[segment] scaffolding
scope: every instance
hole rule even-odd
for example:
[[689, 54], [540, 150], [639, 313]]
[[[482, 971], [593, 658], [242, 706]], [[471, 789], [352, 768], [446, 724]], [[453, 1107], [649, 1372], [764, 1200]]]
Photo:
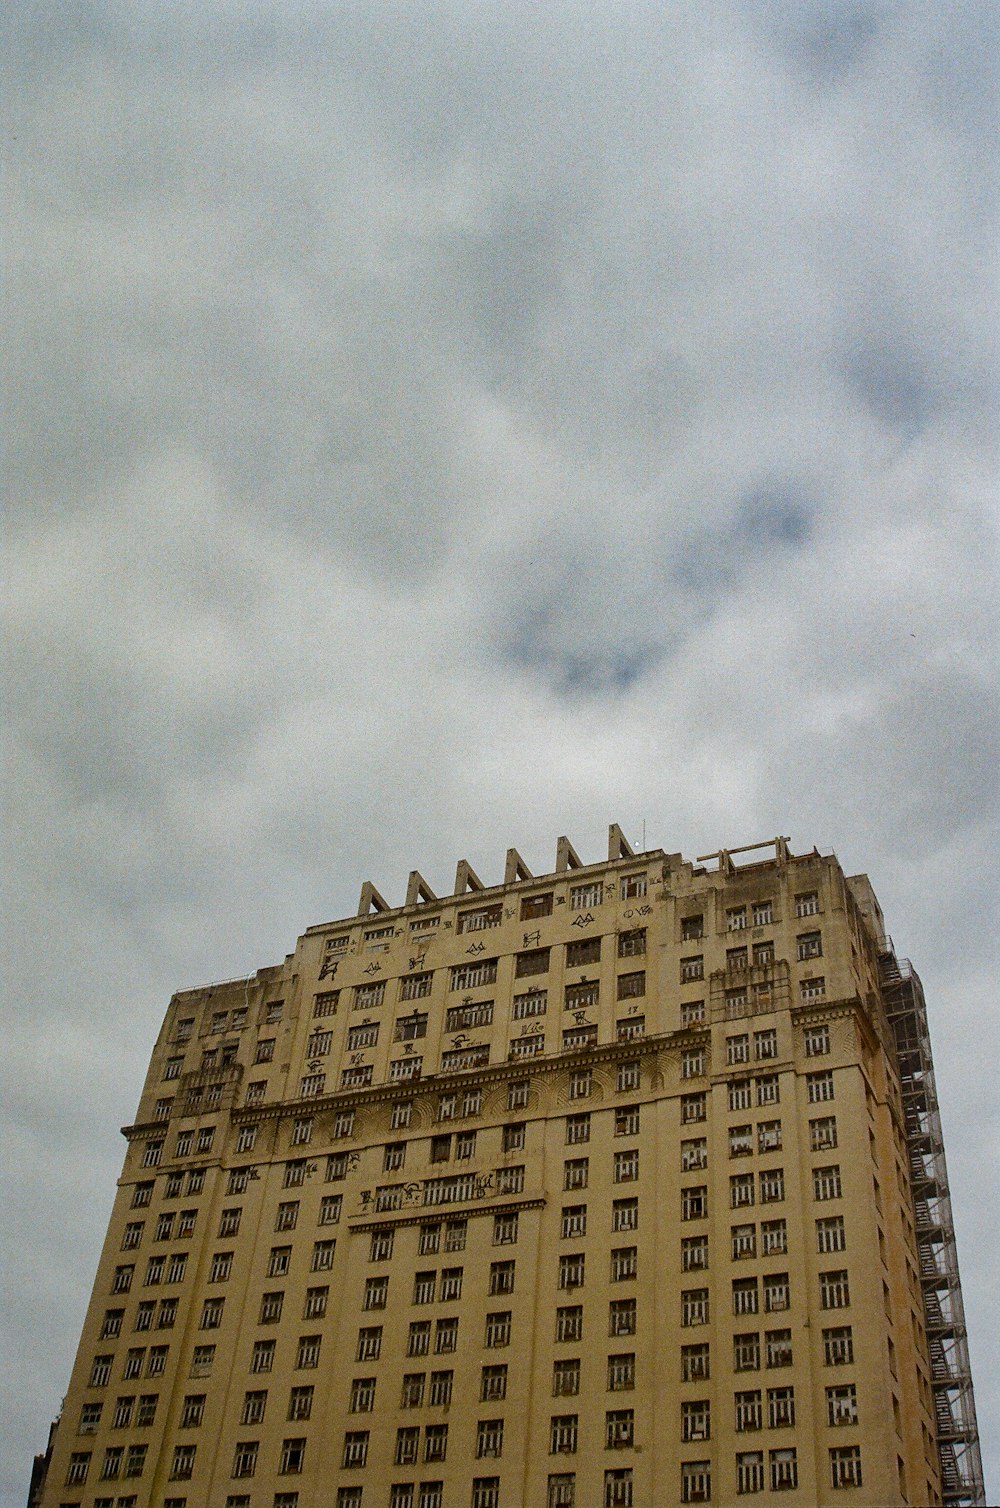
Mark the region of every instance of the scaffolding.
[[921, 1283], [926, 1323], [944, 1504], [957, 1508], [978, 1508], [986, 1499], [954, 1229], [924, 995], [920, 979], [907, 960], [898, 960], [890, 945], [880, 956], [881, 981], [887, 1016], [894, 1032], [912, 1183]]

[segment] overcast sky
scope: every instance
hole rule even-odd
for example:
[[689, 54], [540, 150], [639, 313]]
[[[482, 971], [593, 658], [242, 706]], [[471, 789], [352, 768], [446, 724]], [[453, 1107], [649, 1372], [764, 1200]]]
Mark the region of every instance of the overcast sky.
[[363, 878], [399, 904], [411, 867], [447, 892], [460, 856], [496, 883], [510, 844], [543, 872], [565, 832], [588, 863], [605, 853], [607, 822], [686, 857], [783, 833], [871, 875], [897, 946], [923, 974], [931, 1013], [989, 1488], [1000, 1493], [997, 1014], [997, 6], [989, 0], [744, 0], [490, 4], [16, 0], [3, 19], [7, 415], [3, 683], [6, 816], [3, 1103], [3, 1508], [24, 1508], [30, 1462], [64, 1393], [144, 1069], [171, 992], [281, 961], [305, 926], [354, 912]]

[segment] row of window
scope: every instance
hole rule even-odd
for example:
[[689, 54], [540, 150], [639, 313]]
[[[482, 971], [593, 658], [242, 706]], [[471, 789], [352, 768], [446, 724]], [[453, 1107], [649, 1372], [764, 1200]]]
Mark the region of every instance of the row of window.
[[[740, 1496], [797, 1489], [800, 1480], [795, 1447], [736, 1453], [735, 1460], [736, 1492]], [[391, 1484], [388, 1508], [443, 1508], [444, 1486], [442, 1481]], [[830, 1486], [836, 1490], [863, 1486], [860, 1446], [830, 1447], [827, 1452]], [[710, 1461], [680, 1462], [680, 1500], [683, 1504], [710, 1502], [712, 1497], [712, 1474]], [[605, 1470], [604, 1474], [603, 1508], [634, 1508], [633, 1468]], [[547, 1508], [576, 1508], [576, 1473], [559, 1472], [547, 1478]], [[368, 1459], [369, 1431], [352, 1431], [345, 1433], [341, 1465], [344, 1470], [364, 1469]], [[482, 1420], [477, 1426], [477, 1459], [502, 1456], [503, 1420]], [[473, 1478], [469, 1508], [501, 1508], [500, 1477]], [[278, 1463], [278, 1475], [298, 1475], [304, 1468], [306, 1443], [304, 1437], [283, 1440]], [[255, 1476], [260, 1448], [258, 1441], [242, 1441], [236, 1447], [232, 1472], [234, 1480]], [[194, 1475], [197, 1446], [175, 1446], [170, 1473], [170, 1481], [189, 1481]], [[419, 1458], [419, 1432], [401, 1431], [396, 1446], [395, 1465], [414, 1465]], [[127, 1471], [133, 1456], [121, 1459], [112, 1447], [106, 1454], [101, 1479], [114, 1480], [120, 1475], [141, 1476], [144, 1456], [137, 1470]], [[434, 1432], [448, 1427], [430, 1426], [425, 1433], [423, 1460], [429, 1463], [443, 1461], [447, 1440]], [[79, 1486], [87, 1482], [92, 1453], [78, 1451], [71, 1456], [66, 1485]], [[363, 1508], [363, 1488], [339, 1488], [336, 1500], [337, 1508]], [[566, 1421], [552, 1420], [552, 1442], [576, 1435], [575, 1416], [566, 1416]], [[297, 1508], [298, 1494], [278, 1492], [273, 1498], [274, 1508]], [[226, 1508], [249, 1508], [250, 1498], [232, 1495], [226, 1498]], [[166, 1499], [165, 1508], [187, 1508], [185, 1499]], [[114, 1499], [98, 1498], [94, 1508], [113, 1508]], [[131, 1508], [137, 1497], [118, 1498], [118, 1508]], [[552, 1454], [570, 1449], [566, 1445], [552, 1443]], [[628, 1428], [624, 1421], [608, 1429]]]

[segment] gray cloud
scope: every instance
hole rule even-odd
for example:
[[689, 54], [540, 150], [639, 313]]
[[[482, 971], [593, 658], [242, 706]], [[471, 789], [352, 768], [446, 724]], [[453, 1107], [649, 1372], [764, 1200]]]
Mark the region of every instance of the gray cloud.
[[114, 1128], [132, 1116], [151, 1042], [171, 990], [280, 960], [306, 924], [352, 911], [365, 876], [398, 901], [412, 866], [446, 891], [460, 855], [493, 880], [512, 842], [541, 870], [563, 831], [594, 857], [607, 821], [688, 855], [782, 831], [871, 873], [898, 941], [924, 975], [931, 999], [988, 1471], [997, 1481], [1000, 1386], [986, 1345], [999, 1286], [979, 1149], [997, 1142], [987, 1001], [996, 961], [988, 883], [997, 841], [996, 36], [991, 7], [965, 3], [778, 3], [386, 7], [225, 3], [212, 7], [126, 3], [9, 7], [2, 50], [9, 127], [5, 222], [12, 247], [3, 676], [9, 805], [4, 907], [11, 1000], [4, 1061], [5, 1349], [35, 1359], [6, 1407], [0, 1502], [23, 1501], [29, 1454], [64, 1390], [121, 1153]]

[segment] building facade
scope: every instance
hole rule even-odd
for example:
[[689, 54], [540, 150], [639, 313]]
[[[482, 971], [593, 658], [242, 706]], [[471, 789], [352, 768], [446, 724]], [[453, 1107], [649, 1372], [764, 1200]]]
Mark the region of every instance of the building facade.
[[659, 850], [636, 853], [613, 825], [606, 862], [585, 865], [561, 838], [553, 873], [535, 877], [511, 849], [502, 886], [484, 886], [463, 860], [452, 896], [438, 898], [414, 871], [404, 907], [392, 907], [366, 882], [357, 917], [308, 929], [283, 965], [173, 997], [152, 1057], [70, 1385], [37, 1501], [44, 1508], [637, 1508], [680, 1503], [928, 1504], [984, 1502], [940, 1131], [920, 982], [894, 955], [867, 877], [846, 877], [833, 856], [793, 855], [784, 839], [691, 862]]

